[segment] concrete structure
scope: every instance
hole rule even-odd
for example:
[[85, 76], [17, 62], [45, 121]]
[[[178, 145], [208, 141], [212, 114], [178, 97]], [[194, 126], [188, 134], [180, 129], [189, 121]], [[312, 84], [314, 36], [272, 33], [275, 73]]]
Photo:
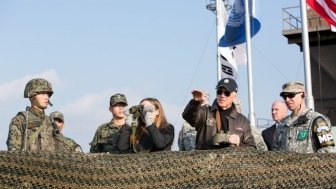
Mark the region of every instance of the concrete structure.
[[[336, 125], [336, 32], [332, 32], [329, 25], [319, 16], [313, 10], [308, 8], [307, 13], [308, 21], [309, 39], [312, 81], [312, 86], [315, 108], [315, 110], [324, 114], [329, 117], [333, 125]], [[282, 33], [288, 40], [289, 44], [298, 44], [301, 52], [302, 50], [301, 21], [300, 7], [296, 7], [283, 8], [283, 29]]]

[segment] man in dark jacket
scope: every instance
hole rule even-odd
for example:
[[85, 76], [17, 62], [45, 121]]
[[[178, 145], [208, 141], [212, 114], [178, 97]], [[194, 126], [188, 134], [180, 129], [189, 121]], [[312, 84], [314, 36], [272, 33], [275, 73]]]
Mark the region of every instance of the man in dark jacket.
[[191, 125], [195, 127], [197, 131], [196, 140], [196, 145], [195, 149], [199, 150], [223, 148], [231, 146], [244, 147], [256, 147], [255, 141], [251, 131], [250, 122], [245, 116], [238, 112], [236, 107], [233, 102], [236, 99], [238, 87], [236, 81], [230, 78], [223, 78], [218, 83], [216, 87], [217, 91], [217, 97], [211, 107], [205, 103], [206, 95], [203, 91], [197, 90], [192, 91], [193, 98], [186, 107], [182, 115], [185, 120]]
[[281, 121], [286, 117], [288, 113], [288, 109], [284, 101], [275, 101], [274, 103], [273, 101], [271, 112], [272, 110], [272, 118], [275, 122], [276, 123], [261, 132], [262, 136], [266, 144], [269, 151], [272, 151], [273, 149], [273, 142], [274, 134], [276, 129], [280, 124]]

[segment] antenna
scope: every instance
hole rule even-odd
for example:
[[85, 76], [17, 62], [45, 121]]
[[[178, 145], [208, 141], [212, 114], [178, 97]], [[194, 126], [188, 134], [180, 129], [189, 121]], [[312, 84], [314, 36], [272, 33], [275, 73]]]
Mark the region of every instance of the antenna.
[[[216, 0], [206, 0], [206, 8], [216, 14]], [[226, 9], [227, 10], [228, 10], [232, 9], [232, 5], [231, 1], [233, 0], [223, 0], [224, 5]]]

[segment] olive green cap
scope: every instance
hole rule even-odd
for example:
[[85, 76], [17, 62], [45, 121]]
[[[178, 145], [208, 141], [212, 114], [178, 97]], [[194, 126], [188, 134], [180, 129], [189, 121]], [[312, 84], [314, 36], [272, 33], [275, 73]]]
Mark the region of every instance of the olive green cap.
[[128, 105], [126, 97], [124, 94], [117, 93], [117, 94], [112, 95], [110, 99], [110, 106], [114, 106], [118, 103], [122, 103], [125, 104], [126, 107]]

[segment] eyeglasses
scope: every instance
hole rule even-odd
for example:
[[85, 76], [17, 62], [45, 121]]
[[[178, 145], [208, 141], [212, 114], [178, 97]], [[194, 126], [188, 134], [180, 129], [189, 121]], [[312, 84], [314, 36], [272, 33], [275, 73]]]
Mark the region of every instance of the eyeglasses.
[[284, 93], [280, 95], [285, 101], [287, 98], [287, 97], [291, 99], [295, 97], [297, 94], [302, 93], [300, 92], [296, 93]]
[[230, 91], [224, 90], [219, 89], [218, 91], [217, 89], [217, 95], [220, 95], [224, 93], [225, 96], [229, 97], [231, 93]]

